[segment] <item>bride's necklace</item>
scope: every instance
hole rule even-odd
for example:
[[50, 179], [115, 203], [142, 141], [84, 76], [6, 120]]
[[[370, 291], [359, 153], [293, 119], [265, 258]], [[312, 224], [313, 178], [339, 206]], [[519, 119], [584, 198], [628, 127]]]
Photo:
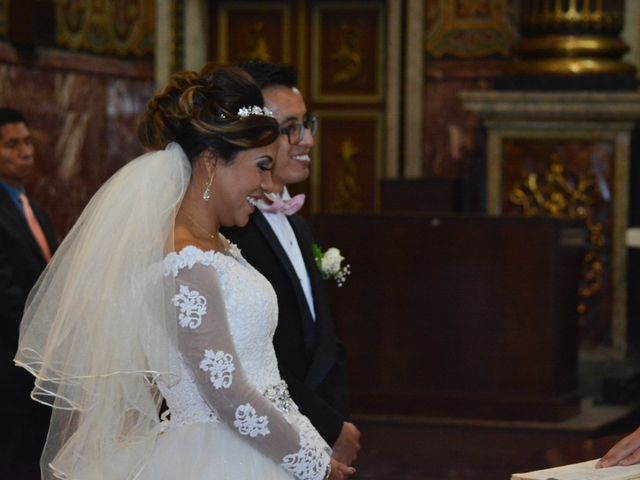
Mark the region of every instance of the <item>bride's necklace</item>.
[[204, 233], [214, 241], [217, 246], [221, 247], [220, 251], [224, 253], [228, 252], [229, 246], [222, 235], [218, 232], [215, 234], [210, 233], [207, 229], [200, 225], [190, 214], [185, 211], [185, 214], [189, 219], [193, 225], [199, 229], [203, 233]]

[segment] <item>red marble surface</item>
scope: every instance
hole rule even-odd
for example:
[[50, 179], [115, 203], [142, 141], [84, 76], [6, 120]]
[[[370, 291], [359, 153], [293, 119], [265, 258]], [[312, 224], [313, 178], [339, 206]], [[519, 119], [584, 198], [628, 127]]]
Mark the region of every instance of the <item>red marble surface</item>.
[[423, 98], [424, 106], [423, 137], [424, 149], [422, 171], [422, 178], [465, 179], [478, 169], [471, 163], [477, 160], [477, 152], [484, 154], [484, 139], [480, 120], [472, 113], [466, 110], [458, 96], [460, 91], [492, 90], [496, 78], [502, 75], [506, 62], [498, 60], [471, 60], [467, 61], [449, 60], [428, 60], [426, 66], [426, 77]]
[[50, 212], [58, 234], [62, 237], [71, 227], [92, 195], [106, 179], [125, 163], [142, 153], [143, 149], [136, 136], [137, 121], [154, 92], [153, 69], [151, 62], [114, 60], [89, 55], [47, 50], [25, 53], [16, 51], [8, 44], [0, 42], [0, 105], [18, 109], [28, 118], [34, 138], [37, 168], [27, 186], [28, 193]]

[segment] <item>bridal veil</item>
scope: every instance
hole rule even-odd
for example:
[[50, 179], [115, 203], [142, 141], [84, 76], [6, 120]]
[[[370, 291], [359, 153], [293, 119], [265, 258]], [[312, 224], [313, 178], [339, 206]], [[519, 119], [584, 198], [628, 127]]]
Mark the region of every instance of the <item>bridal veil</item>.
[[190, 179], [191, 167], [182, 149], [175, 142], [164, 150], [145, 154], [124, 166], [95, 194], [30, 294], [20, 330], [20, 340], [15, 362], [35, 376], [33, 399], [53, 407], [50, 431], [41, 462], [44, 478], [86, 478], [87, 472], [118, 458], [118, 452], [127, 450], [126, 458], [135, 463], [118, 471], [128, 471], [126, 479], [134, 479], [143, 468], [159, 431], [158, 411], [160, 398], [154, 382], [160, 377], [168, 386], [177, 382], [180, 369], [177, 356], [175, 314], [170, 300], [175, 288], [163, 275], [162, 264], [165, 253], [173, 248], [174, 219]]

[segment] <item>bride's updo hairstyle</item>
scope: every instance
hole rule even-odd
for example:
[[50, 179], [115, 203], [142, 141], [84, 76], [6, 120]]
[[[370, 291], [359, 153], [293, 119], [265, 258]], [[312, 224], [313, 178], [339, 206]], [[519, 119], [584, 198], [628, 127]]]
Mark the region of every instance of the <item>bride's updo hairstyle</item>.
[[193, 72], [182, 72], [174, 74], [166, 87], [151, 100], [139, 126], [138, 133], [142, 142], [146, 147], [156, 150], [165, 148], [168, 143], [175, 142], [181, 146], [191, 162], [207, 149], [227, 164], [232, 162], [238, 151], [264, 146], [274, 142], [279, 133], [277, 121], [270, 116], [253, 114], [239, 117], [238, 112], [242, 107], [264, 106], [262, 95], [260, 89], [249, 75], [238, 67], [217, 67], [207, 64], [200, 74]]

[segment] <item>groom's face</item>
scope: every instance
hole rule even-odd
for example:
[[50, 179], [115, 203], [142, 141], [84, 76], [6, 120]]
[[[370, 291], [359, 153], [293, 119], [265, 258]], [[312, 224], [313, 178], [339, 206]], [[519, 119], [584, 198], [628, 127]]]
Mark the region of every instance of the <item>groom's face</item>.
[[[286, 134], [281, 134], [278, 140], [278, 154], [272, 172], [273, 187], [275, 192], [281, 192], [284, 186], [301, 182], [308, 178], [310, 171], [310, 151], [314, 144], [314, 140], [309, 129], [305, 129], [304, 137], [301, 142], [295, 145], [291, 145]], [[266, 87], [262, 93], [267, 107], [272, 110], [280, 128], [286, 128], [294, 124], [303, 123], [307, 112], [303, 97], [297, 89], [281, 86]]]

